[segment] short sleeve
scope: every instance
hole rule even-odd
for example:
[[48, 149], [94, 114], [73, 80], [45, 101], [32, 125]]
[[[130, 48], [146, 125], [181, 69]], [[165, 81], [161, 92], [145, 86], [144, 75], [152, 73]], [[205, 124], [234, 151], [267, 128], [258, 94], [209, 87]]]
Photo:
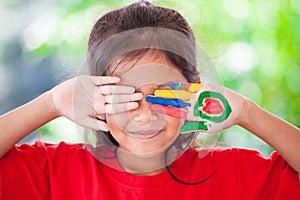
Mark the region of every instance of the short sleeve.
[[19, 147], [15, 146], [0, 159], [0, 200], [7, 199], [51, 199], [51, 196], [49, 184], [49, 178], [47, 162], [46, 149], [43, 145], [44, 144], [39, 142], [33, 145], [24, 144]]
[[269, 158], [264, 158], [258, 151], [240, 149], [236, 149], [235, 158], [236, 174], [237, 184], [239, 189], [240, 195], [243, 199], [287, 199], [291, 200], [294, 199], [300, 199], [300, 187], [297, 172], [293, 170], [281, 156], [276, 152], [272, 153]]

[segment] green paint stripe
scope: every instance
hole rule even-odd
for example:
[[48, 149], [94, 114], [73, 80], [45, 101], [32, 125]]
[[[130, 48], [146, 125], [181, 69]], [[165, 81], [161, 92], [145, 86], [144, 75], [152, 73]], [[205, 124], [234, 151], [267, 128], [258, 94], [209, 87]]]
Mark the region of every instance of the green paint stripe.
[[208, 128], [203, 121], [197, 122], [199, 121], [188, 121], [180, 128], [180, 132], [183, 133], [194, 131], [200, 130], [198, 131], [204, 131], [202, 130], [207, 131], [208, 129]]

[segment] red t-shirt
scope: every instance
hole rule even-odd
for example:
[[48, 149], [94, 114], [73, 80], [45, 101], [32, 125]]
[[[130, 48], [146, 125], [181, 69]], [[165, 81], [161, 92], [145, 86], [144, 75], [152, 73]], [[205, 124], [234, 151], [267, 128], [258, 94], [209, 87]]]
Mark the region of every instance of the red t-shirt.
[[194, 149], [189, 150], [176, 160], [172, 168], [173, 174], [181, 180], [193, 182], [208, 177], [213, 174], [209, 179], [201, 184], [191, 186], [182, 184], [174, 180], [166, 170], [159, 174], [152, 176], [137, 176], [111, 168], [96, 160], [82, 144], [71, 144], [61, 143], [57, 145], [46, 144], [39, 142], [34, 145], [25, 144], [11, 149], [0, 161], [0, 199], [31, 199], [73, 199], [109, 199], [127, 199], [134, 200], [149, 199], [153, 200], [166, 199], [241, 199], [245, 200], [276, 199], [300, 199], [300, 188], [297, 174], [282, 158], [276, 151], [268, 158], [264, 158], [256, 151], [232, 148], [228, 149], [214, 149], [204, 157], [200, 156], [201, 152]]

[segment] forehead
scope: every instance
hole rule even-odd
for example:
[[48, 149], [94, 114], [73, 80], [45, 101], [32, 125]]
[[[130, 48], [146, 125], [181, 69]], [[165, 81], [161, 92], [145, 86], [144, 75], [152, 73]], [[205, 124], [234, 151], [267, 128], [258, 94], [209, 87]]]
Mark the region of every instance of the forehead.
[[133, 86], [136, 88], [140, 88], [144, 85], [151, 84], [159, 85], [168, 83], [173, 82], [187, 82], [181, 71], [178, 66], [174, 66], [166, 57], [162, 52], [150, 50], [138, 58], [137, 59], [133, 58], [128, 61], [124, 61], [120, 60], [116, 62], [115, 70], [112, 74], [120, 77], [121, 79], [120, 85], [121, 84]]
[[134, 88], [140, 88], [146, 85], [152, 84], [153, 85], [161, 85], [168, 84], [172, 82], [187, 82], [183, 75], [177, 70], [169, 66], [164, 65], [156, 63], [152, 63], [150, 64], [146, 64], [133, 67], [132, 69], [121, 76], [121, 79], [120, 84], [136, 87]]

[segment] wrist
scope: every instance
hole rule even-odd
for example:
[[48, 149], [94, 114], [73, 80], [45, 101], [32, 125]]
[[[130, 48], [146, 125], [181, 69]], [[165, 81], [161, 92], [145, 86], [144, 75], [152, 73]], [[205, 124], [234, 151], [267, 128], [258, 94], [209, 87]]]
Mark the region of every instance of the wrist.
[[252, 120], [251, 119], [252, 113], [256, 105], [253, 101], [245, 97], [244, 96], [244, 100], [242, 104], [242, 108], [240, 114], [238, 118], [237, 125], [241, 126], [241, 127], [245, 128], [250, 124]]
[[53, 95], [51, 91], [51, 90], [43, 94], [44, 98], [46, 112], [50, 114], [52, 118], [56, 118], [60, 116], [61, 116], [56, 107], [53, 100]]

